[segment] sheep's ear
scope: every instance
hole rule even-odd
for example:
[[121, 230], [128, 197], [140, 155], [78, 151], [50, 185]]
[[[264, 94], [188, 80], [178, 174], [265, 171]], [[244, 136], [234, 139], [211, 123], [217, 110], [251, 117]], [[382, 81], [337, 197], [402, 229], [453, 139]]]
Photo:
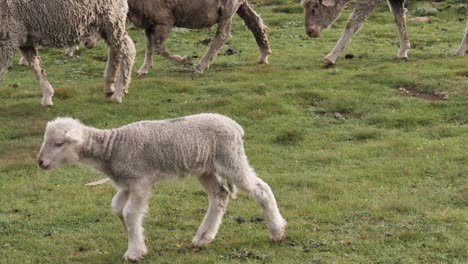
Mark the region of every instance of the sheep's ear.
[[83, 138], [83, 134], [81, 130], [76, 128], [70, 130], [65, 133], [65, 139], [70, 142], [74, 143], [78, 143], [79, 144], [83, 143], [84, 139]]
[[322, 5], [328, 7], [330, 7], [335, 5], [335, 1], [333, 0], [322, 0]]

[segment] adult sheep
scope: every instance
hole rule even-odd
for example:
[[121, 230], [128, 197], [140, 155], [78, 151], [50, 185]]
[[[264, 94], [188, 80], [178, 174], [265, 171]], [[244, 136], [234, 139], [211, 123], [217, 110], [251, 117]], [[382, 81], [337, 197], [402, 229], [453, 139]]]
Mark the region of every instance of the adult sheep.
[[201, 73], [208, 67], [214, 59], [222, 45], [226, 42], [230, 34], [230, 30], [232, 21], [232, 17], [236, 12], [244, 21], [248, 28], [252, 31], [261, 52], [259, 63], [268, 64], [268, 56], [271, 52], [265, 28], [261, 19], [249, 5], [247, 0], [200, 0], [196, 1], [190, 0], [128, 0], [129, 8], [128, 19], [138, 27], [145, 29], [146, 39], [146, 52], [143, 65], [139, 69], [137, 73], [139, 75], [147, 74], [152, 65], [152, 60], [153, 50], [173, 62], [184, 64], [192, 64], [191, 60], [186, 56], [182, 57], [166, 50], [164, 44], [172, 28], [177, 27], [195, 29], [208, 28], [216, 24], [218, 25], [217, 31], [206, 52], [199, 63], [194, 68], [194, 72]]
[[[41, 102], [43, 106], [53, 105], [52, 98], [54, 91], [47, 79], [44, 71], [41, 67], [36, 45], [41, 45], [49, 47], [69, 47], [78, 43], [83, 39], [97, 31], [103, 37], [109, 47], [109, 55], [105, 72], [105, 93], [112, 96], [112, 101], [121, 102], [123, 94], [127, 92], [131, 77], [131, 72], [135, 55], [135, 48], [125, 29], [125, 24], [128, 7], [126, 0], [31, 0], [27, 1], [19, 0], [0, 0], [0, 48], [0, 81], [9, 67], [16, 52], [19, 49], [39, 81], [43, 96]], [[120, 67], [120, 71], [116, 85], [116, 73]]]
[[204, 219], [192, 241], [193, 248], [204, 247], [215, 238], [228, 202], [228, 191], [221, 182], [221, 178], [249, 193], [262, 207], [266, 216], [272, 240], [279, 243], [284, 237], [286, 223], [279, 211], [273, 194], [269, 186], [258, 177], [248, 163], [243, 144], [243, 128], [233, 120], [221, 115], [213, 114], [200, 114], [175, 119], [156, 121], [142, 121], [115, 129], [103, 130], [83, 125], [77, 120], [69, 118], [59, 118], [47, 124], [43, 143], [38, 156], [38, 165], [43, 169], [51, 169], [68, 162], [77, 162], [94, 167], [109, 176], [117, 187], [117, 193], [112, 200], [112, 208], [121, 220], [128, 233], [128, 248], [123, 258], [129, 260], [137, 260], [146, 254], [147, 250], [144, 240], [142, 223], [152, 185], [156, 182], [167, 179], [197, 175], [201, 184], [208, 194], [209, 207]]
[[455, 54], [458, 56], [464, 56], [466, 52], [467, 54], [468, 52], [468, 23], [467, 25], [464, 37], [460, 46], [456, 52]]
[[[308, 36], [314, 38], [319, 37], [322, 29], [329, 27], [340, 15], [344, 7], [351, 0], [300, 0], [305, 12], [305, 30]], [[377, 4], [384, 2], [384, 0], [359, 0], [354, 9], [339, 40], [333, 49], [322, 61], [325, 64], [330, 65], [335, 64], [336, 60], [350, 41], [352, 37], [363, 25]], [[410, 48], [410, 44], [407, 36], [405, 16], [404, 0], [388, 0], [389, 5], [394, 17], [400, 36], [400, 47], [397, 56], [400, 59], [405, 59], [408, 57], [407, 53]]]

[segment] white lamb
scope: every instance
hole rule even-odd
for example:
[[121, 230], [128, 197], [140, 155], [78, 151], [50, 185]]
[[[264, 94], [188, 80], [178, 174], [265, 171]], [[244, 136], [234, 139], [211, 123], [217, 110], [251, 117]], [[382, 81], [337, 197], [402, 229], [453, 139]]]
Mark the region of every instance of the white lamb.
[[123, 258], [129, 260], [136, 260], [147, 254], [143, 233], [142, 223], [151, 189], [154, 183], [165, 179], [197, 175], [199, 181], [208, 194], [209, 207], [204, 219], [192, 241], [193, 248], [204, 247], [215, 238], [228, 202], [228, 191], [224, 186], [221, 179], [225, 179], [228, 183], [236, 185], [251, 195], [262, 207], [267, 219], [272, 241], [279, 242], [284, 238], [286, 222], [279, 212], [275, 198], [269, 186], [257, 176], [249, 165], [243, 146], [243, 131], [240, 125], [227, 117], [216, 114], [200, 114], [174, 119], [155, 121], [143, 121], [130, 124], [116, 129], [104, 130], [83, 125], [77, 120], [69, 118], [59, 118], [47, 124], [43, 142], [38, 158], [38, 165], [45, 170], [54, 168], [68, 162], [78, 162], [94, 167], [109, 176], [117, 187], [117, 192], [112, 201], [112, 208], [123, 223], [128, 233], [128, 248]]

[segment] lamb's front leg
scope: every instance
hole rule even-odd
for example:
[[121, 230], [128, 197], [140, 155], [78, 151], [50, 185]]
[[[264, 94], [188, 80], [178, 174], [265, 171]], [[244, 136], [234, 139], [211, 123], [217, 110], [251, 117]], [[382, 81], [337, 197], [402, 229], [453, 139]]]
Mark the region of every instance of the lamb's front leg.
[[35, 75], [39, 82], [42, 93], [42, 97], [41, 102], [42, 106], [49, 106], [53, 105], [52, 98], [54, 92], [53, 88], [47, 80], [45, 71], [42, 68], [40, 64], [40, 60], [38, 56], [36, 48], [33, 46], [20, 47], [20, 49], [22, 54], [28, 65], [30, 65]]
[[405, 15], [406, 10], [404, 7], [404, 0], [391, 0], [393, 1], [389, 1], [389, 4], [392, 12], [394, 16], [396, 25], [397, 25], [400, 37], [400, 47], [397, 55], [398, 59], [407, 59], [408, 56], [407, 53], [410, 48], [410, 44], [407, 33], [406, 26], [406, 13]]
[[199, 181], [204, 188], [208, 194], [209, 201], [209, 205], [208, 210], [201, 225], [192, 241], [192, 246], [195, 248], [200, 248], [205, 246], [212, 241], [215, 237], [217, 233], [218, 229], [220, 225], [227, 206], [229, 197], [229, 193], [226, 189], [221, 183], [218, 177], [214, 174], [206, 174], [199, 177]]
[[231, 16], [228, 18], [221, 19], [221, 20], [218, 24], [218, 28], [215, 37], [211, 42], [209, 47], [207, 51], [204, 55], [201, 60], [194, 68], [194, 73], [203, 73], [204, 69], [208, 67], [214, 59], [218, 53], [222, 45], [226, 42], [230, 35], [230, 31], [232, 20]]
[[147, 185], [143, 185], [133, 186], [129, 190], [129, 194], [127, 202], [123, 210], [123, 218], [125, 222], [128, 234], [128, 249], [124, 255], [124, 259], [127, 260], [135, 261], [147, 254], [147, 249], [144, 240], [143, 230], [142, 223], [144, 216], [147, 210], [147, 204], [151, 187]]
[[378, 1], [361, 1], [357, 3], [355, 8], [346, 25], [346, 27], [341, 36], [339, 40], [333, 49], [329, 54], [325, 56], [322, 62], [327, 65], [334, 65], [336, 60], [346, 47], [350, 41], [353, 35], [360, 30], [364, 23], [367, 19], [374, 8]]
[[458, 50], [457, 50], [455, 54], [458, 56], [464, 56], [466, 52], [467, 53], [468, 53], [468, 23], [466, 29], [464, 39], [462, 41], [461, 45]]

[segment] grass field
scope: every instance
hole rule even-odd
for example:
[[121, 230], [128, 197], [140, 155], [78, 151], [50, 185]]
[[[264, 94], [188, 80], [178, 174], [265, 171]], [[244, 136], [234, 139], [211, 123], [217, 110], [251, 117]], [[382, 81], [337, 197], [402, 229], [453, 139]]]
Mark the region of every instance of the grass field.
[[[258, 50], [251, 34], [237, 16], [234, 22], [232, 37], [208, 70], [192, 81], [190, 67], [172, 64], [155, 55], [155, 66], [147, 76], [134, 78], [123, 104], [113, 104], [104, 98], [102, 74], [105, 66], [106, 50], [103, 43], [93, 50], [82, 49], [72, 59], [63, 59], [62, 50], [40, 48], [42, 63], [56, 91], [53, 108], [40, 107], [40, 88], [30, 69], [15, 63], [0, 85], [0, 263], [121, 263], [127, 244], [120, 222], [109, 209], [114, 190], [110, 184], [89, 188], [82, 184], [104, 177], [97, 172], [78, 166], [67, 166], [49, 173], [38, 169], [35, 160], [47, 121], [59, 116], [71, 116], [95, 127], [110, 128], [145, 119], [163, 119], [204, 112], [215, 112], [227, 115], [238, 121], [246, 130], [245, 146], [251, 164], [260, 176], [272, 187], [283, 215], [288, 221], [287, 238], [280, 244], [270, 243], [266, 223], [257, 219], [262, 216], [261, 208], [248, 196], [241, 194], [237, 201], [231, 201], [216, 240], [205, 249], [193, 253], [190, 242], [205, 213], [208, 199], [195, 178], [161, 183], [155, 186], [145, 224], [149, 255], [140, 263], [468, 263], [468, 55], [462, 58], [451, 55], [461, 41], [467, 16], [461, 0], [427, 3], [437, 9], [430, 24], [407, 24], [412, 48], [407, 61], [395, 60], [399, 40], [393, 18], [386, 5], [379, 6], [333, 68], [323, 68], [319, 62], [331, 49], [339, 37], [350, 10], [318, 39], [308, 39], [304, 33], [302, 10], [296, 1], [258, 1], [255, 6], [267, 26], [273, 52], [269, 65], [257, 65]], [[214, 27], [209, 30], [172, 32], [166, 47], [177, 53], [201, 58], [207, 47], [200, 42], [215, 35]], [[134, 72], [141, 65], [144, 53], [143, 31], [131, 28], [130, 32], [138, 51]], [[409, 17], [419, 4], [411, 1]], [[230, 56], [224, 55], [228, 47], [236, 52]], [[344, 60], [345, 54], [354, 54], [354, 59]]]

